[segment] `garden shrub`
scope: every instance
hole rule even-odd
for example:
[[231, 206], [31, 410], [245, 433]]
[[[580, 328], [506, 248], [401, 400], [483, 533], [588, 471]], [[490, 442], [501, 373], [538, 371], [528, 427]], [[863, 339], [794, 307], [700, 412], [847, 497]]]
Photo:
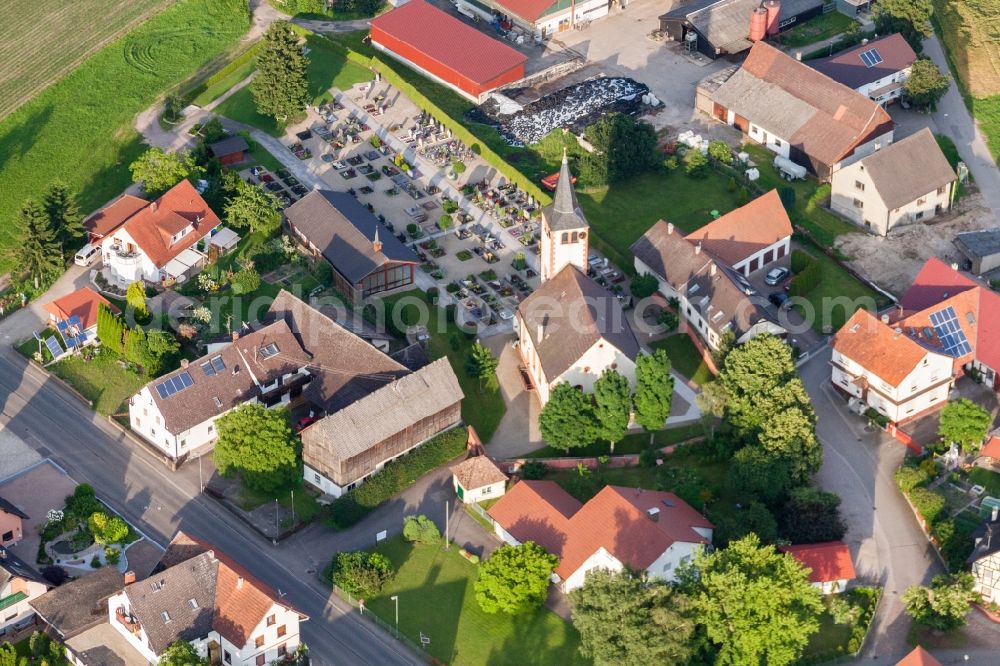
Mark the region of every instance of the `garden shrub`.
[[801, 273], [808, 265], [815, 262], [814, 257], [805, 251], [798, 249], [793, 249], [791, 256], [790, 263], [791, 271], [795, 274]]
[[699, 179], [708, 176], [709, 164], [708, 158], [697, 149], [693, 149], [686, 152], [683, 157], [683, 161], [685, 166], [685, 172], [688, 177]]
[[87, 519], [88, 528], [96, 542], [106, 545], [121, 542], [127, 537], [129, 530], [127, 523], [120, 516], [112, 516], [102, 510], [94, 513]]
[[650, 468], [655, 467], [659, 457], [659, 452], [652, 448], [642, 450], [639, 456], [639, 467]]
[[102, 565], [101, 561], [98, 555], [95, 553], [92, 558], [90, 562], [90, 566], [95, 569], [100, 568]]
[[441, 534], [435, 523], [425, 515], [413, 515], [405, 517], [403, 532], [404, 539], [410, 542], [424, 544], [429, 544], [441, 541]]
[[929, 525], [933, 525], [942, 514], [945, 508], [945, 499], [940, 495], [924, 487], [916, 487], [910, 491], [909, 496], [911, 502], [916, 509]]
[[389, 463], [364, 483], [330, 504], [330, 521], [338, 527], [345, 528], [354, 525], [373, 510], [410, 485], [427, 472], [438, 467], [462, 454], [466, 449], [467, 434], [463, 428], [455, 428], [441, 434], [397, 460]]
[[363, 598], [377, 594], [392, 577], [394, 573], [390, 561], [383, 554], [364, 551], [348, 551], [338, 553], [334, 556], [330, 569], [330, 576], [331, 582], [342, 590], [357, 598]]
[[121, 556], [121, 550], [115, 547], [107, 546], [104, 551], [106, 560], [108, 564], [112, 565], [116, 565], [120, 562]]
[[42, 568], [40, 572], [44, 578], [54, 586], [59, 586], [68, 580], [69, 575], [66, 569], [57, 565], [50, 565]]
[[817, 287], [822, 277], [822, 266], [818, 261], [813, 261], [807, 264], [803, 270], [792, 278], [790, 285], [789, 292], [790, 296], [804, 296]]
[[907, 458], [903, 465], [895, 472], [894, 477], [897, 485], [903, 492], [908, 493], [918, 486], [926, 485], [935, 476], [928, 473], [922, 463], [918, 463], [914, 458]]
[[937, 541], [942, 555], [949, 564], [949, 569], [953, 572], [961, 570], [966, 560], [973, 550], [974, 544], [972, 537], [976, 527], [965, 521], [957, 521], [949, 518], [938, 522], [931, 527], [931, 534]]
[[544, 478], [548, 471], [547, 465], [540, 461], [528, 461], [522, 465], [520, 469], [522, 477], [527, 480], [539, 480]]

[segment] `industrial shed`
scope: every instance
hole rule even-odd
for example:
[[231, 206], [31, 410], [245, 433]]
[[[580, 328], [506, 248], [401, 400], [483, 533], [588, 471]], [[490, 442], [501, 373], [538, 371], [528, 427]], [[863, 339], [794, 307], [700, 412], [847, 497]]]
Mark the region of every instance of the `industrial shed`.
[[413, 0], [374, 19], [371, 23], [371, 45], [436, 81], [445, 85], [477, 103], [483, 101], [488, 92], [501, 86], [515, 82], [524, 77], [527, 56], [485, 34], [423, 0]]
[[751, 40], [751, 23], [756, 12], [764, 32], [759, 38], [775, 36], [781, 31], [823, 13], [824, 0], [709, 0], [696, 0], [673, 9], [659, 17], [661, 30], [673, 41], [688, 43], [688, 47], [714, 59], [725, 56], [735, 56], [749, 49], [755, 40]]

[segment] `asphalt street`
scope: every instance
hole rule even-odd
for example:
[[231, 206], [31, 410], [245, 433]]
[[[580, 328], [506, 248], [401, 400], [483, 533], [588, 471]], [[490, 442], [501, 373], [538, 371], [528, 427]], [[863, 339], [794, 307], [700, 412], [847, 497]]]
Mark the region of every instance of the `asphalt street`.
[[[41, 453], [61, 464], [76, 481], [93, 484], [99, 496], [158, 544], [165, 545], [179, 529], [209, 541], [237, 559], [256, 576], [279, 591], [311, 618], [301, 627], [302, 640], [310, 646], [315, 664], [423, 664], [422, 660], [386, 634], [358, 616], [356, 612], [322, 585], [313, 568], [302, 568], [300, 557], [285, 557], [291, 545], [274, 546], [236, 520], [215, 501], [199, 493], [198, 467], [191, 464], [174, 474], [135, 445], [61, 386], [27, 363], [6, 344], [0, 350], [0, 423]], [[312, 553], [328, 560], [333, 551]]]

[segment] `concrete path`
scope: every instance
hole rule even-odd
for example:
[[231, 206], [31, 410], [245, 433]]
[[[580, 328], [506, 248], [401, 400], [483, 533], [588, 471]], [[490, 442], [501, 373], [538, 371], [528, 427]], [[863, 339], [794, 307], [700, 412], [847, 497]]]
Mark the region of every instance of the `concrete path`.
[[[1000, 220], [1000, 171], [989, 150], [984, 136], [965, 105], [956, 83], [953, 82], [932, 116], [940, 133], [950, 137], [956, 144], [959, 154], [968, 167], [986, 203], [992, 210], [995, 216]], [[943, 48], [936, 35], [924, 40], [924, 54], [930, 58], [942, 72], [949, 72], [948, 65]]]

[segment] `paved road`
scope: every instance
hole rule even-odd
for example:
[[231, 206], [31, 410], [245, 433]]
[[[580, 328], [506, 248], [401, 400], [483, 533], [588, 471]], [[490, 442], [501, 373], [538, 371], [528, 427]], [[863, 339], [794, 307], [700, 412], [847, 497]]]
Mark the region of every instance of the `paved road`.
[[905, 455], [905, 447], [880, 431], [866, 432], [863, 420], [848, 413], [845, 402], [835, 392], [829, 382], [830, 351], [826, 350], [805, 364], [800, 371], [818, 416], [817, 434], [824, 447], [824, 463], [817, 480], [823, 488], [838, 493], [842, 499], [842, 510], [849, 527], [846, 537], [854, 557], [859, 578], [884, 585], [884, 597], [865, 652], [868, 657], [902, 654], [907, 650], [906, 637], [910, 621], [903, 611], [901, 595], [910, 586], [929, 582], [930, 577], [944, 571], [905, 500], [894, 485], [893, 474]]
[[[198, 468], [192, 465], [172, 474], [56, 383], [31, 366], [7, 345], [0, 347], [0, 423], [44, 455], [52, 457], [77, 480], [91, 483], [101, 497], [159, 544], [166, 544], [179, 529], [208, 540], [238, 559], [254, 574], [287, 595], [288, 599], [312, 618], [302, 627], [302, 639], [311, 646], [316, 664], [422, 664], [421, 660], [385, 634], [357, 616], [350, 607], [325, 589], [305, 562], [330, 559], [345, 537], [324, 530], [297, 544], [285, 542], [276, 548], [237, 521], [213, 500], [198, 493]], [[22, 320], [35, 316], [27, 309], [0, 323], [0, 339], [6, 330], [28, 328]], [[397, 512], [395, 532], [402, 517]], [[380, 519], [388, 524], [388, 511]], [[311, 559], [302, 557], [307, 548]]]

